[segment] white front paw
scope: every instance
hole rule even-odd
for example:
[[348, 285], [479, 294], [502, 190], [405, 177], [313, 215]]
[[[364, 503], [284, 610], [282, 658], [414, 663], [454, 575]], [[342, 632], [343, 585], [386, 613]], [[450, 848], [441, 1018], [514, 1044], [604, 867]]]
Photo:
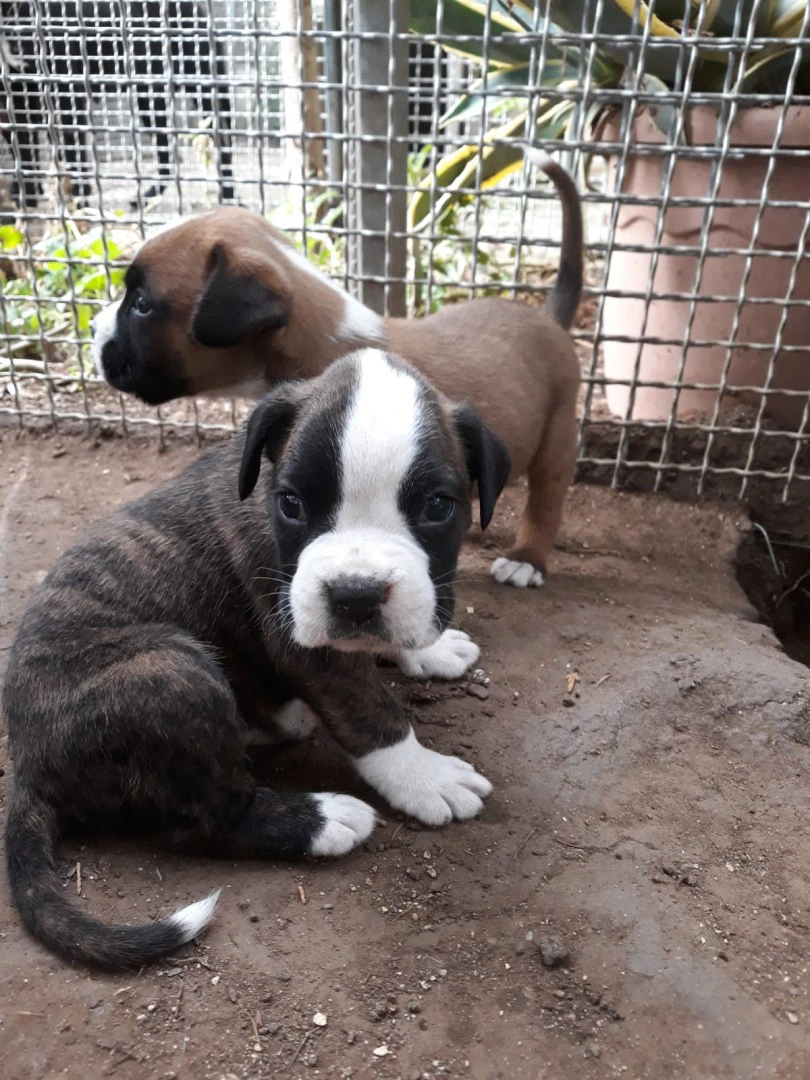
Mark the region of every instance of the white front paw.
[[483, 801], [493, 791], [490, 782], [461, 759], [440, 754], [421, 745], [412, 731], [403, 741], [385, 749], [376, 750], [354, 762], [363, 779], [389, 802], [391, 806], [429, 825], [443, 825], [454, 819], [465, 820], [476, 816], [483, 808]]
[[339, 856], [345, 854], [366, 840], [373, 832], [377, 819], [376, 811], [372, 807], [360, 800], [344, 794], [319, 793], [312, 796], [316, 802], [324, 822], [310, 841], [310, 854], [317, 856]]
[[541, 587], [545, 581], [544, 573], [531, 563], [509, 559], [505, 557], [499, 557], [492, 562], [490, 572], [497, 582], [508, 584], [518, 588], [533, 587]]
[[469, 667], [477, 661], [480, 655], [480, 649], [465, 632], [455, 629], [446, 629], [435, 643], [422, 649], [414, 650], [403, 650], [398, 657], [399, 666], [406, 675], [415, 678], [429, 678], [456, 679], [461, 677]]

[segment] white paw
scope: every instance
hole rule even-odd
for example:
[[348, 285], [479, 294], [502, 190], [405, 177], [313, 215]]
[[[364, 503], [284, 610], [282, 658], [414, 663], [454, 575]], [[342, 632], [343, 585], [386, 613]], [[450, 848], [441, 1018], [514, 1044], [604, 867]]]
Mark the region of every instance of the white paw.
[[403, 650], [398, 657], [399, 666], [406, 675], [415, 678], [430, 678], [453, 679], [460, 678], [469, 667], [477, 661], [480, 655], [480, 649], [465, 632], [455, 629], [446, 629], [435, 643], [425, 648], [416, 650]]
[[310, 854], [318, 856], [339, 856], [345, 854], [366, 840], [374, 830], [377, 819], [376, 811], [372, 807], [360, 800], [347, 795], [327, 793], [319, 793], [313, 795], [320, 811], [326, 819], [324, 825], [310, 843]]
[[461, 759], [440, 754], [421, 745], [412, 730], [405, 739], [391, 747], [374, 751], [354, 761], [362, 778], [389, 802], [391, 806], [429, 825], [444, 825], [453, 819], [464, 820], [476, 816], [483, 808], [483, 799], [493, 791], [490, 782]]
[[294, 699], [283, 706], [273, 717], [273, 724], [286, 736], [291, 739], [302, 740], [308, 737], [318, 725], [319, 720], [316, 714], [300, 699]]
[[498, 583], [506, 583], [519, 588], [532, 587], [541, 587], [545, 581], [544, 573], [531, 563], [513, 560], [503, 557], [499, 557], [493, 561], [489, 571]]

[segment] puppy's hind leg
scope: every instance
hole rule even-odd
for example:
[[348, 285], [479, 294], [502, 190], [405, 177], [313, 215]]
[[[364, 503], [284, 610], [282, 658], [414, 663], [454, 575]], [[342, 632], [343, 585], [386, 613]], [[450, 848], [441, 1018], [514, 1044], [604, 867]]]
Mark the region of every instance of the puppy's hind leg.
[[552, 550], [560, 527], [566, 495], [573, 478], [577, 448], [576, 400], [573, 394], [569, 403], [559, 406], [550, 419], [540, 447], [528, 468], [528, 498], [514, 547], [491, 564], [490, 572], [497, 582], [522, 588], [527, 586], [538, 587], [544, 584], [548, 557]]
[[[53, 654], [47, 642], [30, 640], [28, 654], [35, 665], [45, 657], [55, 671], [61, 666], [61, 693], [53, 694], [54, 681], [41, 680], [39, 690], [24, 666], [8, 677], [4, 695], [10, 726], [22, 734], [34, 723], [34, 743], [19, 757], [14, 796], [6, 829], [6, 858], [12, 894], [25, 925], [33, 935], [67, 958], [113, 970], [136, 966], [171, 952], [201, 931], [213, 914], [217, 894], [191, 904], [160, 922], [131, 927], [108, 925], [66, 902], [57, 878], [53, 851], [62, 819], [109, 825], [117, 820], [161, 832], [173, 847], [232, 858], [298, 854], [341, 855], [367, 838], [377, 820], [373, 809], [358, 800], [339, 795], [283, 795], [257, 787], [245, 768], [244, 726], [223, 668], [205, 645], [173, 626], [148, 624], [101, 636]], [[44, 746], [36, 736], [51, 732]]]
[[352, 796], [332, 793], [280, 793], [266, 787], [257, 787], [249, 792], [231, 792], [226, 800], [220, 802], [218, 826], [202, 835], [194, 828], [184, 833], [175, 832], [171, 838], [174, 848], [227, 859], [293, 857], [308, 854], [318, 856], [341, 856], [368, 839], [375, 827], [377, 814], [371, 806]]
[[[143, 731], [139, 733], [140, 780], [153, 791], [152, 801], [162, 800], [161, 819], [165, 841], [175, 849], [231, 859], [287, 857], [302, 855], [331, 856], [343, 855], [367, 839], [376, 825], [374, 808], [351, 796], [329, 793], [283, 793], [257, 786], [247, 770], [245, 748], [250, 735], [238, 712], [237, 701], [221, 667], [201, 644], [194, 642], [191, 656], [188, 643], [175, 659], [163, 645], [161, 665], [170, 677], [160, 686], [150, 683], [150, 705], [162, 705], [156, 743], [150, 747]], [[294, 701], [281, 708], [274, 721], [288, 735], [306, 736], [306, 728], [318, 719], [301, 701]]]
[[[87, 734], [76, 732], [89, 758], [74, 790], [62, 792], [66, 805], [81, 809], [83, 799], [98, 816], [110, 813], [116, 805], [135, 821], [153, 823], [170, 847], [228, 858], [268, 858], [307, 854], [341, 855], [366, 839], [376, 824], [375, 810], [358, 799], [334, 794], [282, 794], [257, 786], [247, 767], [247, 729], [224, 669], [209, 647], [177, 628], [164, 625], [139, 626], [119, 641], [117, 652], [84, 681], [84, 701], [77, 701], [77, 711], [86, 717]], [[99, 755], [113, 764], [101, 771], [96, 763]]]

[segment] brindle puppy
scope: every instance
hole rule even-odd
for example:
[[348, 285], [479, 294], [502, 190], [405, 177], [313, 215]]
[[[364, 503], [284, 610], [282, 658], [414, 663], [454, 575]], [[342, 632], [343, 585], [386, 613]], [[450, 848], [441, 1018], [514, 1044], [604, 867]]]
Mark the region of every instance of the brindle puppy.
[[356, 798], [333, 794], [282, 794], [256, 784], [246, 768], [245, 743], [249, 724], [269, 731], [272, 709], [287, 702], [284, 727], [303, 719], [296, 698], [315, 712], [353, 761], [360, 775], [394, 807], [432, 826], [477, 815], [492, 786], [466, 763], [422, 747], [407, 715], [383, 685], [374, 655], [429, 648], [447, 631], [453, 608], [453, 580], [459, 549], [470, 520], [470, 483], [478, 483], [482, 527], [486, 527], [510, 467], [505, 449], [467, 406], [452, 406], [403, 363], [373, 349], [339, 361], [316, 380], [284, 384], [260, 403], [242, 436], [205, 454], [179, 477], [103, 521], [57, 561], [24, 617], [10, 655], [4, 701], [16, 771], [5, 839], [11, 892], [25, 925], [36, 938], [66, 958], [113, 969], [160, 957], [197, 935], [212, 916], [217, 894], [191, 905], [165, 920], [137, 927], [107, 925], [69, 905], [55, 872], [54, 847], [66, 826], [136, 822], [156, 830], [174, 849], [234, 858], [344, 854], [370, 836], [375, 810]]

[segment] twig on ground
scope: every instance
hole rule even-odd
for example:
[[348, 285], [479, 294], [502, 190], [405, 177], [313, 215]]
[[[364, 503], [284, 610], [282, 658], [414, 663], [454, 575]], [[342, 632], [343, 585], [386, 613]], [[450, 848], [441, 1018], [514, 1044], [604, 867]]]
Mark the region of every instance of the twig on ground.
[[201, 957], [194, 956], [182, 958], [174, 957], [168, 958], [171, 963], [179, 965], [182, 964], [197, 963], [209, 970], [215, 970], [206, 960]]
[[518, 858], [517, 857], [537, 830], [537, 827], [533, 827], [522, 842], [517, 849], [514, 854], [514, 858]]
[[309, 1039], [311, 1035], [311, 1031], [307, 1031], [299, 1044], [297, 1049], [287, 1068], [291, 1070], [293, 1066], [298, 1058], [306, 1043]]
[[573, 850], [580, 850], [591, 853], [602, 853], [609, 852], [612, 848], [605, 846], [589, 845], [581, 843], [575, 843], [566, 841], [556, 836], [554, 839], [560, 845]]

